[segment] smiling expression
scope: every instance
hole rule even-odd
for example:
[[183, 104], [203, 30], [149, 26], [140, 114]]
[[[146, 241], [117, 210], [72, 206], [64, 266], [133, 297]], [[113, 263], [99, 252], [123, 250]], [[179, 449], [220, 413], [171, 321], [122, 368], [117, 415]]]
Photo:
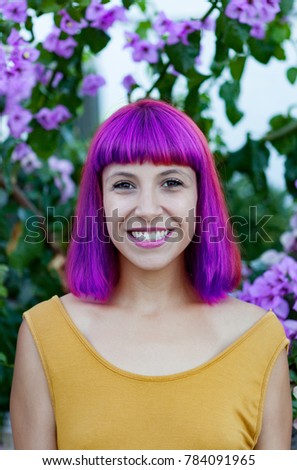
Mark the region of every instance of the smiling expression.
[[190, 243], [195, 231], [195, 220], [197, 200], [197, 190], [196, 175], [193, 169], [187, 166], [173, 165], [155, 165], [150, 163], [142, 164], [111, 164], [104, 168], [102, 175], [103, 203], [108, 233], [113, 243], [121, 255], [135, 265], [143, 269], [159, 269], [167, 265], [179, 257]]

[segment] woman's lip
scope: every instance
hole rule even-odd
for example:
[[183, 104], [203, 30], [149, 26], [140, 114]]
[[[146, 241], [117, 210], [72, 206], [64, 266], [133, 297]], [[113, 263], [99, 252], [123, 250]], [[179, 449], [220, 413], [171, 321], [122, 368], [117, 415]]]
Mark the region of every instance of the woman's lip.
[[145, 232], [162, 231], [171, 231], [175, 229], [161, 228], [136, 228], [134, 229], [128, 230], [128, 233], [135, 232]]
[[144, 248], [156, 248], [166, 243], [167, 238], [169, 238], [174, 230], [175, 229], [171, 229], [167, 235], [163, 238], [161, 240], [151, 241], [146, 241], [148, 240], [142, 241], [138, 240], [132, 236], [132, 234], [128, 232], [128, 239], [134, 243], [137, 246]]

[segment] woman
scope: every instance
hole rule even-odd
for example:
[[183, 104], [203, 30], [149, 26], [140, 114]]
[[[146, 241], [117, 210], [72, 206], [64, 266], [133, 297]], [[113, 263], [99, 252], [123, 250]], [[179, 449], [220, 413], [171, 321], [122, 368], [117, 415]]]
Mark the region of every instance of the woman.
[[69, 293], [40, 303], [26, 312], [19, 333], [11, 398], [11, 416], [15, 447], [21, 449], [289, 449], [291, 433], [291, 404], [287, 357], [288, 340], [280, 323], [274, 313], [228, 295], [239, 285], [241, 264], [238, 247], [234, 240], [219, 178], [204, 136], [188, 116], [167, 103], [151, 99], [143, 99], [119, 109], [102, 124], [93, 139], [83, 171], [75, 221], [66, 264]]

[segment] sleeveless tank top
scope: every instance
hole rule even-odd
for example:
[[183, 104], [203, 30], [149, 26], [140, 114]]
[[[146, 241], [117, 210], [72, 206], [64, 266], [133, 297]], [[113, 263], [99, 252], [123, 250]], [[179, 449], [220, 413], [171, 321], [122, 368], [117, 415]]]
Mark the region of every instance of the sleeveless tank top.
[[142, 375], [120, 369], [101, 356], [81, 333], [72, 320], [58, 296], [53, 297], [34, 306], [23, 314], [33, 336], [46, 376], [55, 416], [58, 449], [148, 450], [219, 449], [253, 449], [260, 434], [265, 396], [271, 370], [281, 350], [288, 347], [289, 341], [280, 322], [271, 309], [247, 331], [219, 354], [205, 363], [189, 370], [169, 375], [157, 376]]

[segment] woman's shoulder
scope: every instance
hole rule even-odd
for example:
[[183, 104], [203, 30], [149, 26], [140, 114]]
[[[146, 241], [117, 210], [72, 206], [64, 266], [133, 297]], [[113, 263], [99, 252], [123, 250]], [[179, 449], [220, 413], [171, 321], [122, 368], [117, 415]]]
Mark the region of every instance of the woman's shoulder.
[[228, 300], [225, 305], [225, 308], [222, 304], [223, 310], [223, 315], [228, 319], [234, 321], [238, 325], [242, 325], [243, 327], [247, 327], [254, 323], [258, 321], [268, 313], [270, 309], [265, 309], [255, 304], [250, 303], [229, 295]]
[[228, 296], [228, 298], [221, 302], [215, 310], [213, 310], [214, 314], [212, 316], [213, 326], [225, 344], [235, 341], [262, 320], [268, 313], [270, 311], [253, 304], [246, 302], [231, 296]]

